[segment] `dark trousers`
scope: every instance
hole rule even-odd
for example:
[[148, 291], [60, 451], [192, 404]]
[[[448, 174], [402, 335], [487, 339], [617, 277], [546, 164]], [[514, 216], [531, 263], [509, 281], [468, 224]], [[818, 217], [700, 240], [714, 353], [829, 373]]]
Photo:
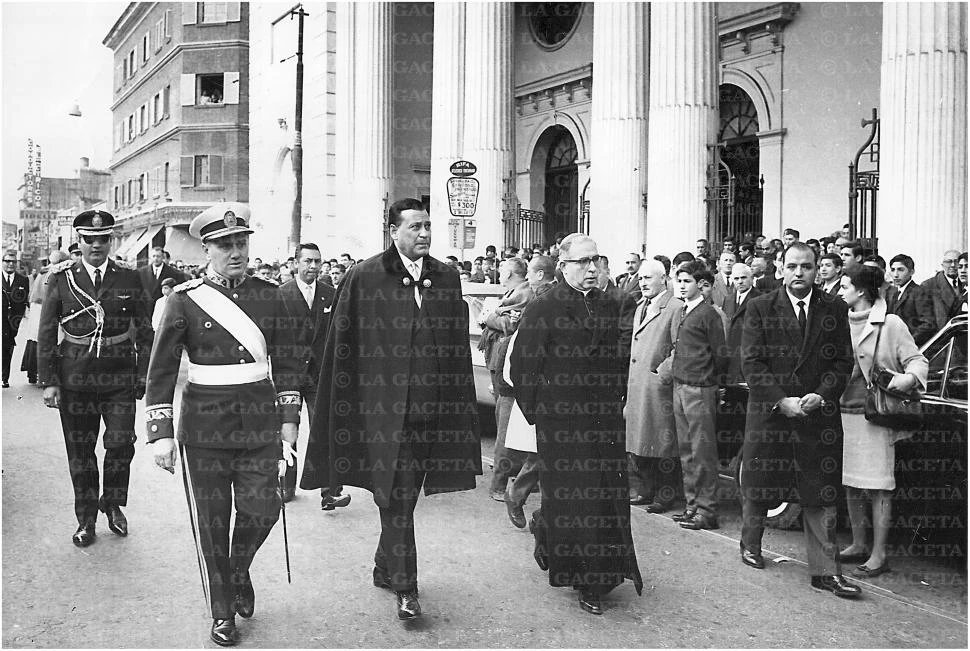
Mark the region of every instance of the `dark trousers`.
[[428, 457], [428, 445], [426, 441], [426, 428], [412, 429], [407, 424], [395, 466], [395, 472], [388, 507], [379, 507], [381, 523], [381, 534], [375, 555], [375, 565], [388, 577], [395, 592], [417, 590], [417, 553], [414, 532], [414, 511], [426, 475], [425, 464]]
[[4, 335], [4, 339], [2, 343], [2, 382], [6, 383], [9, 381], [10, 369], [15, 343], [15, 335], [8, 337], [6, 332]]
[[[811, 576], [821, 576], [841, 574], [841, 565], [837, 558], [836, 528], [837, 520], [837, 510], [835, 506], [816, 507], [802, 506], [802, 515], [808, 567]], [[741, 541], [745, 548], [755, 553], [761, 553], [761, 545], [768, 505], [751, 500], [745, 499], [742, 506], [742, 522]]]
[[515, 477], [512, 486], [508, 491], [511, 501], [517, 506], [524, 506], [532, 490], [538, 485], [541, 467], [541, 461], [536, 453], [520, 452], [524, 457], [519, 472]]
[[[234, 616], [233, 600], [237, 585], [246, 581], [254, 556], [279, 518], [281, 505], [278, 486], [279, 445], [275, 443], [255, 449], [226, 449], [180, 446], [187, 501], [202, 574], [203, 587], [213, 618], [224, 619]], [[235, 519], [230, 547], [230, 521], [234, 505]]]
[[[75, 498], [75, 513], [79, 523], [95, 523], [99, 509], [112, 505], [127, 506], [131, 461], [135, 453], [134, 440], [135, 401], [131, 388], [99, 392], [78, 392], [61, 387], [60, 415]], [[101, 420], [105, 423], [103, 471], [103, 489], [99, 490], [100, 479], [96, 449]]]
[[655, 502], [669, 506], [682, 495], [683, 483], [680, 458], [642, 457], [628, 452], [629, 481], [631, 497], [642, 496]]
[[495, 395], [496, 401], [495, 409], [497, 430], [495, 447], [493, 452], [494, 464], [490, 490], [494, 492], [505, 492], [508, 484], [508, 479], [517, 475], [523, 467], [527, 453], [507, 448], [505, 444], [508, 426], [514, 400], [512, 396]]

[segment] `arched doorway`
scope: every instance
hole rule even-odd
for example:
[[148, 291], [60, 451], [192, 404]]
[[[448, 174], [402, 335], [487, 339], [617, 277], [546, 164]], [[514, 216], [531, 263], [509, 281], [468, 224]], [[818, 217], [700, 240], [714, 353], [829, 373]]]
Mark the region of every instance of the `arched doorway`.
[[[522, 211], [542, 220], [542, 234], [536, 243], [548, 245], [555, 241], [557, 234], [567, 234], [579, 230], [579, 186], [577, 161], [578, 155], [576, 143], [570, 131], [561, 125], [554, 125], [545, 130], [537, 141], [531, 162], [531, 205], [535, 207], [542, 206], [541, 211]], [[535, 242], [522, 242], [526, 245], [531, 245]]]
[[758, 115], [754, 103], [744, 90], [732, 84], [722, 84], [719, 90], [719, 109], [720, 115], [715, 164], [717, 173], [712, 200], [709, 204], [711, 212], [709, 239], [719, 243], [728, 235], [746, 239], [761, 232], [763, 225], [763, 207], [758, 134], [759, 128]]

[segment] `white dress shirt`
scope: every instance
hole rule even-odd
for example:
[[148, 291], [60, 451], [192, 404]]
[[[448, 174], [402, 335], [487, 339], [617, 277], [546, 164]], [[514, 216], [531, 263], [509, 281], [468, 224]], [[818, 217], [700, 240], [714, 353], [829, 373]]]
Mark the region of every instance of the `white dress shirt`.
[[102, 282], [104, 281], [107, 267], [107, 260], [98, 267], [93, 266], [88, 263], [82, 258], [81, 260], [83, 266], [87, 272], [93, 285], [95, 282], [95, 269], [99, 269], [101, 272], [101, 278]]

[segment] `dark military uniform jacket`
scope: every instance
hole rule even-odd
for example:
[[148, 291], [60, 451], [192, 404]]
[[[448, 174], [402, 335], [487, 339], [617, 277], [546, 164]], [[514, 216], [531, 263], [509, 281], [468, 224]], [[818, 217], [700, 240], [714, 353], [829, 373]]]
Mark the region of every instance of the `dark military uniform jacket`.
[[[298, 423], [301, 404], [298, 390], [304, 363], [298, 356], [292, 324], [278, 286], [255, 277], [246, 277], [234, 286], [227, 280], [210, 273], [205, 279], [194, 279], [177, 286], [167, 302], [160, 326], [156, 334], [150, 363], [146, 401], [147, 436], [150, 442], [175, 435], [173, 423], [173, 402], [182, 351], [186, 351], [189, 361], [188, 382], [183, 390], [178, 438], [185, 445], [201, 447], [251, 449], [280, 442], [280, 422]], [[213, 292], [222, 297], [221, 308], [203, 307]]]
[[[112, 261], [108, 260], [100, 290], [96, 293], [91, 279], [82, 262], [67, 261], [54, 266], [49, 274], [47, 294], [42, 307], [38, 339], [38, 381], [43, 386], [59, 386], [76, 391], [110, 391], [133, 387], [138, 383], [144, 384], [152, 341], [152, 330], [144, 290], [136, 272], [119, 267]], [[58, 345], [58, 327], [63, 329], [66, 338]]]

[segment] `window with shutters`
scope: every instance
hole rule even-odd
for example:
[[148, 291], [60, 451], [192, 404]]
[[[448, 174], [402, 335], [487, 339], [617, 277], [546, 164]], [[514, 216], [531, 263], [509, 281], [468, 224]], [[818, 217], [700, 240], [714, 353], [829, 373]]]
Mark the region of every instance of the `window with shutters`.
[[116, 211], [120, 206], [120, 195], [119, 186], [115, 185], [113, 189], [113, 199], [114, 197], [113, 206]]
[[227, 2], [204, 2], [197, 3], [198, 11], [198, 23], [223, 23], [227, 22], [228, 11]]
[[151, 53], [151, 45], [150, 32], [146, 32], [142, 40], [142, 64], [147, 63]]
[[138, 198], [139, 202], [144, 201], [146, 198], [148, 190], [149, 176], [147, 172], [142, 174], [138, 178]]
[[147, 104], [141, 106], [139, 110], [139, 134], [143, 133], [147, 130], [149, 125], [147, 111]]
[[164, 164], [163, 181], [163, 186], [162, 190], [166, 197], [169, 193], [169, 175], [170, 165], [167, 160]]
[[157, 93], [153, 98], [152, 103], [152, 124], [154, 125], [161, 121], [162, 117], [161, 108], [162, 108], [161, 97], [161, 93]]
[[170, 98], [171, 86], [167, 85], [164, 90], [163, 95], [163, 117], [168, 118], [170, 114]]
[[214, 188], [221, 187], [223, 183], [223, 156], [212, 155], [181, 156], [180, 185], [184, 187], [203, 187]]
[[151, 193], [153, 198], [159, 198], [160, 193], [161, 166], [156, 166], [153, 171], [151, 177], [152, 184], [151, 187]]
[[134, 116], [133, 114], [128, 117], [127, 122], [127, 137], [126, 142], [131, 142], [134, 138], [135, 133], [134, 130]]
[[129, 53], [127, 61], [128, 74], [128, 78], [134, 77], [136, 69], [135, 49], [132, 49]]
[[196, 95], [198, 99], [197, 104], [222, 104], [224, 97], [224, 78], [222, 73], [217, 74], [202, 74], [196, 75], [197, 91]]

